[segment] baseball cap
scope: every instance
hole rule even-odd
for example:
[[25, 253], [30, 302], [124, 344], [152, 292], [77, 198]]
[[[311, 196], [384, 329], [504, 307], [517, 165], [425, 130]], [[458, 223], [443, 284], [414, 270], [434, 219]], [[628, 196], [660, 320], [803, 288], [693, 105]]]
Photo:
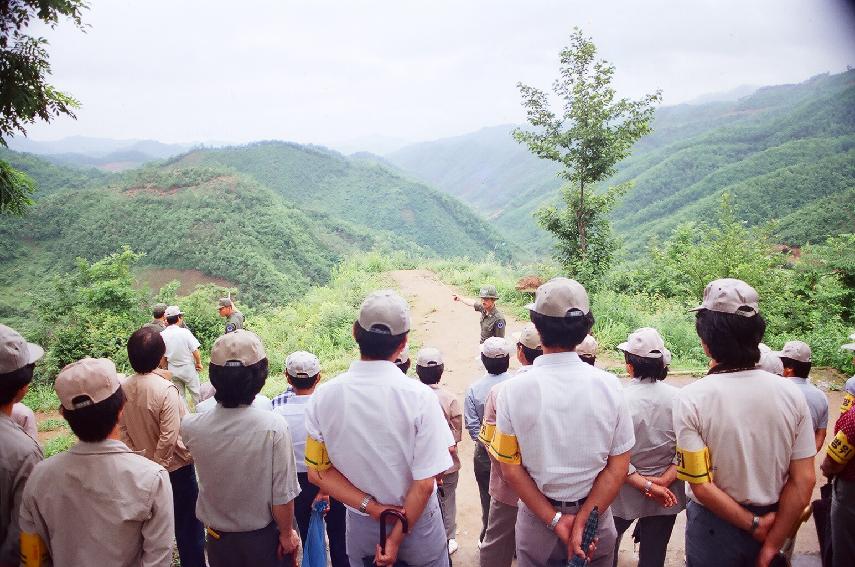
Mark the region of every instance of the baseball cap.
[[377, 291], [368, 295], [361, 305], [358, 320], [359, 325], [367, 331], [377, 333], [393, 335], [399, 335], [410, 331], [410, 318], [409, 307], [404, 299], [391, 289]]
[[397, 357], [395, 361], [396, 365], [405, 363], [410, 360], [409, 353], [409, 346], [407, 343], [404, 347], [400, 353]]
[[296, 377], [313, 377], [320, 373], [321, 369], [320, 363], [318, 359], [314, 354], [304, 351], [297, 351], [288, 355], [285, 361], [286, 372], [291, 376]]
[[484, 341], [481, 346], [481, 353], [488, 358], [501, 358], [510, 356], [510, 349], [508, 343], [504, 338], [498, 337], [490, 337]]
[[766, 352], [762, 352], [759, 361], [756, 366], [758, 368], [779, 376], [783, 376], [784, 369], [783, 364], [777, 353], [770, 351]]
[[42, 358], [44, 354], [43, 348], [33, 343], [29, 343], [15, 330], [7, 326], [0, 324], [0, 374], [10, 373], [33, 363]]
[[183, 313], [177, 305], [173, 305], [167, 307], [164, 314], [167, 318], [176, 316], [183, 315]]
[[222, 335], [215, 341], [210, 354], [210, 363], [217, 366], [249, 366], [258, 362], [267, 357], [262, 341], [255, 333], [242, 329], [238, 329], [232, 332]]
[[[111, 360], [102, 358], [85, 358], [65, 366], [57, 375], [54, 386], [55, 390], [64, 409], [75, 410], [102, 402], [115, 393], [121, 387], [115, 364]], [[89, 399], [74, 403], [74, 399], [83, 396]]]
[[771, 347], [762, 342], [758, 344], [758, 349], [760, 350], [761, 354], [766, 353], [772, 352], [772, 351]]
[[218, 307], [221, 308], [228, 307], [232, 307], [233, 305], [233, 301], [229, 298], [220, 298], [218, 301]]
[[584, 287], [577, 281], [563, 277], [556, 277], [542, 285], [536, 291], [535, 302], [528, 304], [526, 308], [539, 314], [552, 317], [572, 317], [584, 315], [590, 313], [590, 305], [588, 295]]
[[774, 353], [777, 356], [787, 358], [801, 362], [811, 362], [811, 349], [808, 344], [802, 341], [788, 341], [784, 346], [782, 350]]
[[646, 358], [662, 358], [665, 365], [669, 364], [671, 360], [671, 353], [665, 346], [664, 341], [658, 331], [654, 328], [649, 327], [645, 327], [637, 330], [630, 334], [627, 340], [617, 346], [617, 349], [627, 353]]
[[513, 334], [513, 337], [517, 343], [519, 343], [530, 349], [537, 350], [542, 349], [541, 339], [533, 323], [527, 323], [521, 331]]
[[441, 353], [438, 349], [431, 347], [423, 347], [418, 353], [416, 362], [417, 366], [425, 367], [429, 367], [443, 365], [443, 359]]
[[854, 333], [849, 336], [850, 341], [854, 341], [853, 342], [842, 345], [840, 348], [844, 350], [855, 351], [855, 333]]
[[593, 336], [589, 334], [583, 340], [576, 348], [575, 351], [578, 355], [583, 355], [595, 357], [597, 354], [598, 348], [598, 344], [596, 340]]
[[167, 306], [165, 303], [157, 303], [152, 306], [152, 313], [165, 313]]
[[481, 286], [479, 296], [481, 298], [487, 298], [498, 299], [498, 295], [496, 285], [488, 285]]
[[690, 310], [697, 311], [704, 309], [718, 312], [736, 314], [746, 317], [754, 317], [759, 311], [759, 297], [755, 289], [741, 280], [728, 278], [711, 281], [704, 290], [703, 301], [701, 305]]

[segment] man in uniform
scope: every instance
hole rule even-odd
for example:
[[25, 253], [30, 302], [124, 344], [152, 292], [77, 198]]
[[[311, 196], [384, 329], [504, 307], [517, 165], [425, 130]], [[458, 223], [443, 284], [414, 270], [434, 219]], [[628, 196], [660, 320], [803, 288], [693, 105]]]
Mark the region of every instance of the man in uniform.
[[[323, 491], [347, 506], [347, 551], [351, 567], [361, 567], [365, 557], [374, 557], [378, 566], [394, 565], [397, 560], [424, 567], [446, 567], [449, 561], [446, 536], [437, 496], [435, 478], [453, 465], [448, 448], [454, 444], [450, 431], [433, 391], [421, 382], [405, 378], [393, 362], [406, 344], [410, 325], [409, 309], [405, 300], [390, 289], [369, 294], [362, 305], [352, 331], [360, 350], [360, 360], [352, 363], [348, 371], [321, 385], [311, 397], [306, 413], [307, 442], [305, 452], [310, 481]], [[378, 546], [380, 513], [388, 508], [403, 510], [409, 522], [409, 533], [404, 535], [400, 522], [392, 527], [383, 553]]]
[[821, 468], [824, 475], [833, 479], [833, 488], [831, 510], [831, 567], [850, 567], [855, 564], [855, 409], [849, 409], [846, 413], [839, 417], [835, 425], [835, 436], [828, 448]]
[[56, 378], [55, 389], [61, 405], [60, 411], [80, 441], [66, 452], [51, 457], [35, 467], [25, 487], [21, 507], [21, 564], [28, 566], [52, 565], [56, 567], [94, 565], [125, 567], [171, 565], [174, 531], [172, 489], [167, 471], [161, 466], [135, 453], [120, 441], [119, 416], [126, 401], [114, 364], [110, 360], [86, 358], [65, 367]]
[[702, 305], [696, 309], [696, 328], [704, 351], [711, 360], [708, 376], [681, 389], [674, 404], [674, 423], [677, 440], [677, 477], [689, 483], [686, 536], [687, 566], [692, 567], [721, 566], [766, 566], [777, 554], [808, 503], [815, 483], [813, 458], [816, 452], [812, 422], [806, 399], [793, 383], [755, 367], [760, 358], [759, 344], [765, 331], [765, 322], [759, 312], [757, 292], [745, 282], [734, 279], [719, 279], [706, 285]]
[[186, 401], [186, 390], [190, 391], [192, 404], [191, 408], [195, 409], [201, 398], [198, 372], [202, 370], [201, 357], [199, 349], [200, 344], [190, 330], [182, 326], [183, 320], [183, 314], [178, 306], [168, 306], [165, 312], [167, 327], [161, 334], [166, 348], [164, 356], [168, 369], [172, 374], [172, 381], [177, 386], [182, 399]]
[[[844, 388], [844, 396], [840, 410], [840, 414], [842, 415], [851, 408], [855, 406], [855, 374], [846, 381]], [[853, 364], [855, 364], [855, 332], [848, 337], [852, 342], [842, 345], [841, 349], [849, 351], [852, 353], [853, 359]]]
[[225, 333], [229, 333], [239, 329], [243, 329], [244, 319], [243, 314], [234, 307], [234, 303], [230, 297], [219, 299], [218, 306], [219, 316], [226, 318]]
[[459, 301], [467, 305], [471, 306], [477, 311], [481, 313], [480, 328], [480, 343], [484, 343], [487, 338], [494, 337], [505, 337], [506, 320], [500, 311], [495, 306], [498, 297], [497, 288], [493, 285], [483, 285], [480, 290], [480, 302], [474, 301], [455, 295], [453, 297], [455, 301]]
[[788, 341], [780, 352], [775, 353], [779, 358], [782, 364], [782, 375], [795, 384], [805, 397], [808, 404], [815, 437], [816, 451], [820, 452], [825, 440], [829, 418], [829, 409], [827, 397], [823, 392], [809, 381], [809, 374], [812, 366], [810, 346], [801, 341]]
[[145, 325], [155, 328], [158, 332], [162, 331], [166, 328], [165, 313], [167, 305], [163, 303], [156, 303], [152, 308], [152, 320]]
[[[572, 555], [589, 557], [593, 566], [612, 566], [616, 533], [609, 507], [625, 480], [628, 470], [630, 451], [634, 444], [633, 424], [617, 377], [583, 362], [575, 351], [593, 326], [594, 321], [586, 289], [575, 280], [559, 277], [539, 286], [534, 303], [529, 305], [530, 315], [541, 339], [544, 354], [535, 359], [532, 370], [505, 383], [498, 394], [496, 428], [490, 448], [492, 454], [501, 464], [502, 474], [521, 499], [515, 528], [519, 567], [563, 566]], [[581, 544], [584, 525], [595, 506], [600, 514], [596, 552], [590, 557], [592, 548], [582, 551]]]
[[26, 394], [33, 376], [35, 364], [44, 354], [43, 348], [28, 342], [16, 331], [4, 325], [0, 325], [0, 567], [10, 567], [19, 565], [19, 510], [22, 492], [34, 466], [43, 459], [42, 451], [35, 438], [27, 434], [12, 419], [13, 408]]

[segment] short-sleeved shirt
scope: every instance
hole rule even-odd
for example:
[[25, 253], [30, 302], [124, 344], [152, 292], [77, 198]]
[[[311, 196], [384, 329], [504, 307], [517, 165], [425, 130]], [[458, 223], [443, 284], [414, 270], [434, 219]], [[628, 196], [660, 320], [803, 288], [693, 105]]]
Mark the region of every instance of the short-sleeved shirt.
[[805, 397], [811, 416], [814, 432], [821, 429], [827, 429], [829, 420], [829, 407], [826, 395], [806, 378], [796, 377], [787, 378], [794, 384], [795, 384]]
[[35, 439], [29, 435], [5, 413], [0, 412], [0, 563], [19, 564], [19, 508], [24, 487], [35, 465], [43, 460], [42, 451]]
[[240, 312], [235, 310], [226, 318], [225, 332], [229, 333], [239, 329], [243, 329], [244, 321], [244, 315]]
[[847, 412], [850, 408], [855, 407], [855, 374], [845, 382], [843, 393], [843, 398], [839, 413], [842, 415]]
[[587, 496], [597, 476], [605, 467], [609, 457], [626, 453], [634, 446], [633, 426], [620, 384], [616, 376], [583, 362], [574, 351], [541, 355], [534, 362], [532, 370], [506, 383], [498, 393], [496, 427], [490, 451], [500, 462], [524, 465], [540, 491], [549, 498], [562, 501], [575, 501]]
[[13, 405], [11, 419], [16, 423], [32, 438], [37, 439], [37, 420], [34, 412], [29, 407], [22, 403], [18, 402]]
[[480, 342], [483, 343], [487, 338], [494, 337], [505, 337], [506, 325], [506, 320], [500, 311], [495, 307], [488, 313], [480, 302], [475, 302], [473, 307], [477, 311], [481, 313], [480, 328]]
[[777, 503], [782, 489], [787, 479], [790, 461], [814, 456], [816, 452], [813, 425], [805, 398], [794, 384], [759, 368], [730, 373], [711, 374], [681, 389], [674, 406], [674, 421], [677, 438], [678, 477], [692, 485], [712, 481], [738, 503], [762, 506]]
[[[273, 405], [270, 399], [261, 394], [256, 394], [251, 405], [251, 407], [263, 410], [269, 411], [273, 409]], [[203, 413], [212, 410], [217, 404], [215, 397], [211, 397], [197, 404], [196, 409], [196, 413]]]
[[154, 319], [143, 326], [149, 327], [161, 332], [166, 329], [166, 324], [162, 320]]
[[827, 449], [827, 453], [830, 458], [836, 462], [845, 466], [836, 477], [850, 482], [855, 481], [855, 409], [851, 409], [839, 417], [835, 424], [834, 430], [835, 436]]
[[25, 488], [21, 511], [21, 528], [23, 540], [29, 542], [36, 538], [44, 543], [54, 567], [93, 565], [124, 567], [160, 567], [171, 564], [174, 533], [172, 488], [167, 471], [161, 466], [133, 452], [121, 441], [109, 440], [92, 443], [80, 442], [66, 452], [51, 457], [35, 467]]
[[505, 372], [500, 374], [494, 375], [489, 373], [477, 380], [468, 388], [465, 396], [464, 405], [465, 426], [472, 440], [477, 441], [483, 421], [486, 400], [491, 389], [498, 384], [504, 382], [514, 375], [509, 372]]
[[289, 429], [291, 434], [295, 457], [296, 469], [298, 473], [307, 473], [307, 468], [305, 462], [305, 451], [307, 432], [305, 424], [305, 412], [311, 395], [292, 395], [287, 404], [281, 404], [273, 408], [273, 411], [283, 416], [288, 423]]
[[354, 361], [347, 372], [319, 386], [311, 398], [306, 413], [307, 440], [306, 461], [308, 467], [318, 470], [334, 467], [346, 477], [356, 488], [372, 495], [381, 503], [401, 506], [413, 481], [434, 477], [450, 468], [453, 464], [448, 449], [451, 444], [451, 434], [435, 395], [429, 387], [418, 381], [406, 378], [391, 361]]
[[[437, 384], [428, 385], [437, 396], [440, 406], [453, 438], [455, 445], [460, 443], [462, 437], [463, 423], [463, 416], [459, 401], [452, 393]], [[444, 474], [450, 474], [460, 469], [460, 461], [456, 451], [452, 456], [452, 466]]]
[[200, 348], [200, 344], [190, 330], [174, 325], [169, 325], [161, 334], [166, 346], [165, 355], [167, 359], [169, 367], [177, 367], [189, 365], [194, 365], [195, 361], [192, 353]]
[[181, 434], [195, 461], [199, 483], [199, 493], [195, 513], [201, 521], [216, 531], [243, 532], [261, 529], [273, 521], [272, 506], [287, 504], [300, 493], [291, 439], [286, 420], [276, 413], [245, 406], [225, 408], [218, 404], [209, 412], [187, 415], [182, 419]]

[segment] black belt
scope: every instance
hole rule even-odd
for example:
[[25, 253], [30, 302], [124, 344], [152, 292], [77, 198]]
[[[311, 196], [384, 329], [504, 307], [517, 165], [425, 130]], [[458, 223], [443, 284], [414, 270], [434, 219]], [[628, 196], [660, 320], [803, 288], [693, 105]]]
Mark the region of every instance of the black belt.
[[584, 497], [576, 501], [560, 501], [549, 498], [547, 498], [550, 503], [555, 507], [576, 507], [576, 506], [580, 507], [587, 499], [587, 497]]
[[743, 504], [742, 506], [754, 514], [758, 516], [762, 516], [771, 512], [777, 512], [779, 506], [777, 502], [773, 504], [760, 506], [756, 505]]

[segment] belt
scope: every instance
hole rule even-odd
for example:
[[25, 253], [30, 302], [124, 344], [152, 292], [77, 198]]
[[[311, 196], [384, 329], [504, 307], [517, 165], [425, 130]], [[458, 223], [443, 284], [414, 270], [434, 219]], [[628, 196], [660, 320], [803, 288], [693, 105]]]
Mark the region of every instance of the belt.
[[756, 505], [752, 505], [744, 504], [742, 506], [757, 516], [761, 516], [767, 514], [771, 512], [776, 512], [779, 506], [777, 502], [773, 504], [760, 506]]
[[587, 499], [587, 497], [584, 497], [575, 501], [562, 501], [556, 500], [549, 498], [547, 498], [550, 503], [555, 507], [572, 507], [581, 506]]

